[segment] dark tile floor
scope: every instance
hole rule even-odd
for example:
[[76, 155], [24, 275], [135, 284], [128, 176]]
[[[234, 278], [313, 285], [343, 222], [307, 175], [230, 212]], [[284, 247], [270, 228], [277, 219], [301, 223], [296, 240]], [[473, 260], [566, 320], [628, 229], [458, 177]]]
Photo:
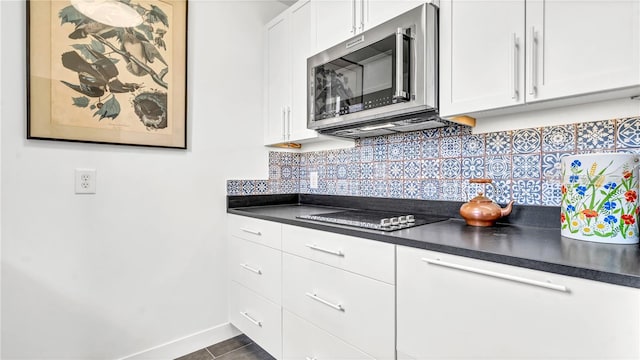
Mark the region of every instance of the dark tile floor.
[[194, 352], [181, 357], [175, 360], [210, 360], [214, 359], [219, 360], [275, 360], [274, 358], [245, 335], [242, 334], [235, 337]]

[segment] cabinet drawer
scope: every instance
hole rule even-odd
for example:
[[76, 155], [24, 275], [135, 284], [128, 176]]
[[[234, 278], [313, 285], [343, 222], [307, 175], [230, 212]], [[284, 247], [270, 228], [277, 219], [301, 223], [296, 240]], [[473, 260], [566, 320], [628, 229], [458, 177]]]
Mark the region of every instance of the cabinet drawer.
[[372, 360], [374, 359], [358, 349], [301, 318], [285, 310], [283, 312], [283, 359], [288, 360], [296, 359], [303, 360], [309, 359], [324, 360], [344, 359], [347, 360]]
[[230, 235], [243, 239], [255, 242], [277, 249], [281, 249], [281, 243], [282, 227], [280, 223], [267, 221], [253, 218], [229, 214], [228, 217], [228, 231]]
[[229, 242], [229, 268], [231, 279], [249, 288], [277, 304], [281, 304], [281, 252], [272, 248], [248, 241], [234, 237], [230, 237]]
[[282, 324], [280, 307], [239, 284], [230, 280], [229, 309], [229, 316], [230, 322], [273, 356], [279, 359], [281, 358], [281, 328]]
[[395, 313], [394, 286], [386, 283], [285, 253], [283, 257], [283, 307], [335, 336], [356, 347], [375, 358], [384, 359], [393, 359], [395, 352]]
[[300, 227], [287, 225], [283, 225], [283, 251], [326, 264], [360, 274], [392, 284], [395, 282], [395, 252], [394, 245], [376, 241]]

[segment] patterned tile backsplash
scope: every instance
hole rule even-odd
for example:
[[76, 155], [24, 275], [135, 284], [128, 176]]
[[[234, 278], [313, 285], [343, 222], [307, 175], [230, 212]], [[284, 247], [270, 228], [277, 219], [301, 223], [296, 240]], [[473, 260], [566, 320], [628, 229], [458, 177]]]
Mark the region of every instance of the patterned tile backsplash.
[[[269, 152], [269, 180], [227, 180], [227, 195], [247, 195], [289, 193], [301, 193], [438, 200], [466, 201], [485, 189], [488, 196], [502, 204], [514, 199], [516, 204], [559, 206], [561, 197], [560, 159], [564, 156], [579, 153], [608, 152], [627, 152], [640, 153], [640, 117], [635, 117], [556, 126], [472, 135], [469, 127], [455, 126], [398, 134], [359, 139], [353, 148], [301, 153]], [[493, 187], [469, 183], [467, 179], [485, 177], [493, 179]], [[311, 189], [308, 176], [312, 171], [318, 174], [318, 188]]]

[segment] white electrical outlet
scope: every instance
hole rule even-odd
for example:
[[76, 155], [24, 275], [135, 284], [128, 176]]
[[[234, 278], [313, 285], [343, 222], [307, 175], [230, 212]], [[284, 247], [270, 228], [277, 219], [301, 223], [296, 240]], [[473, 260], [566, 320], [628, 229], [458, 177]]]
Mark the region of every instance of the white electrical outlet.
[[309, 172], [309, 188], [312, 189], [317, 189], [318, 187], [318, 172], [316, 171], [311, 171], [313, 172]]
[[75, 194], [96, 194], [96, 169], [84, 169], [77, 168], [75, 171]]

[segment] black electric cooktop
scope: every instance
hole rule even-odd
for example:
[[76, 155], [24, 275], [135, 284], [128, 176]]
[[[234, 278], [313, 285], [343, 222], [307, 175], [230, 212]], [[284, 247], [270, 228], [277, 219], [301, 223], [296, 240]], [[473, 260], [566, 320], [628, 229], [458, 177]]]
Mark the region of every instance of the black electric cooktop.
[[435, 215], [425, 215], [421, 214], [417, 215], [405, 214], [397, 212], [386, 212], [363, 210], [345, 210], [343, 211], [333, 212], [298, 216], [297, 218], [316, 221], [357, 227], [385, 231], [393, 231], [435, 222], [447, 220], [448, 218]]

